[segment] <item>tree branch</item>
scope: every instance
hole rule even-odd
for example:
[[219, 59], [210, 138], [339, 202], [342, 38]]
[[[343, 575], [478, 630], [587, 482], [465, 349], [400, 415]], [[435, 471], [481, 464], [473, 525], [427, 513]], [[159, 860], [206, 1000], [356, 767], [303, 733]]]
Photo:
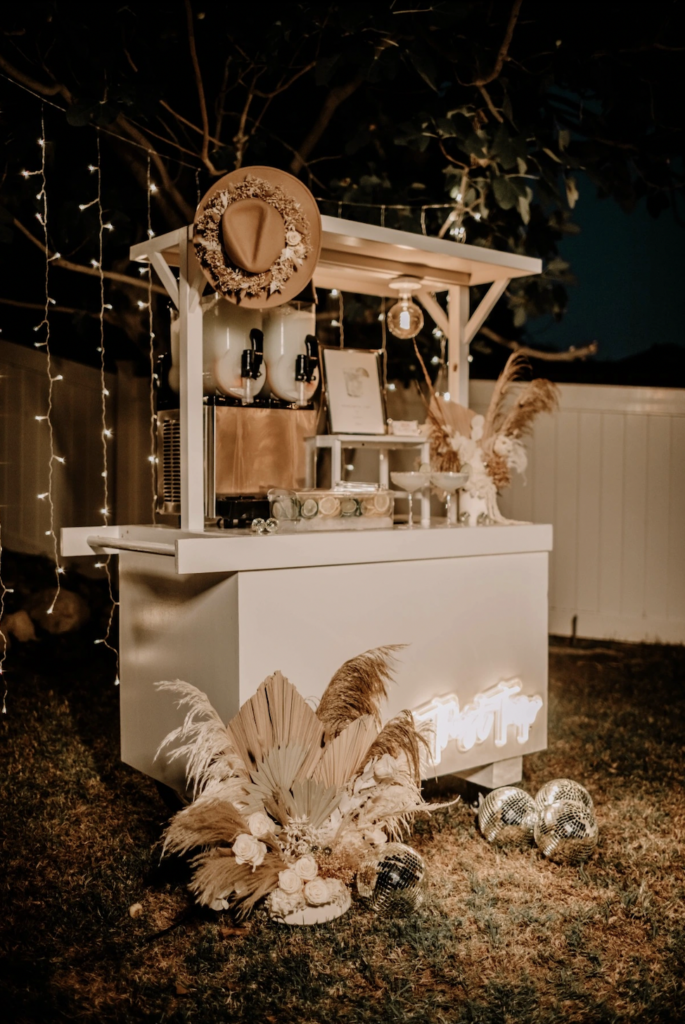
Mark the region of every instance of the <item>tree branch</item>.
[[297, 147], [298, 155], [294, 157], [290, 165], [291, 173], [296, 174], [301, 170], [314, 147], [321, 137], [331, 118], [336, 109], [360, 87], [364, 80], [364, 75], [360, 72], [350, 81], [344, 85], [334, 87], [329, 93], [313, 126], [301, 144]]
[[171, 180], [163, 159], [146, 136], [122, 115], [120, 113], [115, 122], [132, 140], [136, 142], [148, 152], [160, 176], [161, 184], [186, 222], [192, 221], [194, 217], [194, 210], [187, 202]]
[[294, 74], [286, 83], [279, 86], [271, 92], [263, 92], [257, 89], [253, 90], [255, 94], [261, 98], [271, 99], [280, 93], [285, 91], [300, 77], [316, 66], [316, 61], [312, 61]]
[[186, 12], [188, 31], [188, 43], [194, 72], [202, 122], [202, 132], [203, 136], [201, 156], [202, 161], [210, 174], [218, 176], [227, 172], [221, 170], [217, 170], [209, 158], [209, 125], [207, 109], [201, 71], [196, 48], [192, 6], [189, 0], [184, 0]]
[[495, 118], [500, 123], [504, 123], [504, 119], [500, 114], [495, 107], [489, 94], [484, 86], [479, 85], [478, 87], [481, 94], [485, 100], [490, 111]]
[[[0, 304], [21, 308], [32, 309], [38, 310], [44, 313], [45, 309], [45, 303], [35, 303], [17, 300], [4, 297], [0, 297]], [[100, 313], [86, 310], [50, 304], [50, 312], [57, 312], [71, 314], [82, 314], [98, 320], [100, 319]], [[119, 321], [106, 310], [104, 314], [104, 319], [108, 322], [115, 324]]]
[[[57, 257], [38, 239], [17, 219], [13, 218], [14, 226], [45, 255], [47, 253], [53, 265], [76, 272], [92, 276], [99, 277], [101, 272], [99, 268], [74, 263], [61, 257]], [[127, 284], [147, 291], [150, 286], [147, 280], [145, 280], [116, 272], [103, 270], [102, 274], [105, 278]], [[152, 283], [152, 291], [166, 296], [167, 292], [162, 286]]]
[[522, 0], [514, 0], [503, 40], [497, 55], [495, 63], [490, 73], [484, 77], [482, 76], [470, 83], [465, 84], [474, 85], [480, 87], [487, 85], [499, 77], [503, 66], [508, 57], [508, 51], [510, 46], [522, 3]]
[[43, 96], [51, 96], [60, 95], [71, 105], [74, 101], [71, 93], [65, 85], [56, 82], [50, 86], [44, 84], [19, 70], [3, 57], [0, 55], [0, 67], [11, 77], [21, 84]]
[[598, 349], [598, 342], [593, 342], [580, 348], [571, 348], [567, 350], [558, 352], [547, 352], [528, 347], [510, 339], [505, 338], [486, 326], [482, 326], [478, 332], [494, 342], [523, 355], [541, 360], [559, 362], [571, 362], [584, 359], [597, 353]]

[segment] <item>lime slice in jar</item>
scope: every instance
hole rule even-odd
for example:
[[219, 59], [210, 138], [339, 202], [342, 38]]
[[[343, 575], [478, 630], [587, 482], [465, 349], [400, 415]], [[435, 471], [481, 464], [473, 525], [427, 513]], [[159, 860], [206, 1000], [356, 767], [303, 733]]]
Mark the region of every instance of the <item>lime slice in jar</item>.
[[332, 518], [340, 515], [340, 500], [332, 495], [328, 495], [320, 499], [319, 504], [319, 513], [321, 517]]
[[352, 497], [348, 497], [341, 500], [340, 504], [341, 514], [344, 517], [349, 517], [361, 514], [361, 510], [356, 499]]
[[386, 514], [390, 510], [391, 498], [387, 493], [379, 493], [373, 497], [373, 505], [376, 512], [380, 515]]
[[306, 498], [301, 505], [301, 516], [305, 519], [312, 519], [317, 516], [319, 509], [317, 501], [313, 498]]

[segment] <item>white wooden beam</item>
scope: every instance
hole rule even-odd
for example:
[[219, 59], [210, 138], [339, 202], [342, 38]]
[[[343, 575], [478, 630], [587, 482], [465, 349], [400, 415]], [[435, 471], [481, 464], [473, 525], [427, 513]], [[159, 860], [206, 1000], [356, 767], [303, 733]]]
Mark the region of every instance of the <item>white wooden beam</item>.
[[181, 526], [184, 531], [204, 533], [204, 456], [203, 433], [203, 399], [202, 312], [199, 299], [205, 278], [199, 270], [192, 243], [186, 236], [180, 250], [180, 275], [179, 280], [180, 370], [181, 484]]
[[448, 384], [450, 400], [469, 408], [469, 378], [468, 345], [465, 341], [465, 330], [469, 315], [469, 288], [464, 286], [449, 288], [448, 297], [449, 326], [448, 335]]
[[447, 315], [438, 302], [434, 294], [426, 289], [421, 289], [416, 293], [416, 297], [431, 317], [439, 329], [447, 336], [449, 335], [449, 323]]
[[177, 310], [179, 307], [179, 290], [177, 280], [166, 261], [160, 252], [150, 252], [150, 263], [157, 273], [172, 302]]
[[501, 279], [492, 284], [476, 309], [470, 317], [465, 327], [464, 337], [464, 341], [468, 346], [482, 326], [497, 302], [504, 292], [510, 283], [510, 279]]
[[144, 261], [148, 260], [151, 253], [172, 250], [182, 245], [187, 237], [188, 233], [188, 225], [159, 236], [155, 235], [145, 241], [132, 246], [130, 250], [130, 259], [136, 261]]

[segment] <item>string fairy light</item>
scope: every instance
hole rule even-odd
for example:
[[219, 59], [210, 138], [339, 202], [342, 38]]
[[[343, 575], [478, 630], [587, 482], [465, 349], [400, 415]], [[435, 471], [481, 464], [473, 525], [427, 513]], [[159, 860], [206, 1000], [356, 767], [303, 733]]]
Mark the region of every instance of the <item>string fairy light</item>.
[[[105, 228], [102, 200], [102, 184], [100, 138], [99, 133], [96, 137], [97, 149], [97, 166], [90, 165], [89, 170], [96, 173], [97, 193], [95, 200], [79, 208], [84, 209], [96, 204], [98, 213], [98, 259], [91, 262], [99, 271], [99, 288], [100, 296], [99, 329], [100, 379], [101, 401], [101, 428], [103, 470], [101, 474], [103, 482], [103, 505], [100, 511], [106, 527], [110, 516], [109, 501], [108, 440], [114, 435], [107, 423], [107, 399], [109, 392], [106, 386], [105, 359], [105, 342], [104, 319], [106, 306], [104, 288], [103, 249], [103, 235]], [[118, 674], [119, 656], [117, 648], [110, 643], [110, 636], [114, 615], [118, 604], [113, 591], [110, 566], [111, 556], [107, 556], [104, 563], [96, 563], [105, 570], [110, 601], [110, 610], [104, 637], [94, 643], [102, 643], [115, 654], [117, 662], [116, 682], [118, 683]]]
[[7, 686], [6, 675], [4, 671], [4, 667], [7, 655], [8, 638], [2, 629], [1, 623], [4, 616], [5, 602], [5, 594], [13, 592], [5, 587], [1, 571], [3, 546], [2, 548], [2, 524], [0, 520], [0, 642], [1, 646], [0, 653], [0, 678], [2, 679], [3, 693], [1, 714], [7, 714], [6, 702], [8, 691]]
[[[152, 524], [156, 523], [156, 433], [157, 419], [155, 405], [155, 373], [153, 317], [151, 265], [148, 261], [147, 268], [148, 277], [147, 286], [147, 304], [138, 303], [140, 309], [147, 307], [148, 313], [150, 383], [150, 454], [149, 458], [151, 478], [151, 488]], [[158, 191], [151, 180], [151, 152], [147, 154], [147, 233], [149, 238], [153, 238], [151, 200], [152, 193]]]
[[22, 173], [25, 178], [39, 173], [41, 181], [41, 189], [37, 196], [42, 202], [42, 213], [36, 215], [43, 228], [45, 257], [45, 298], [43, 320], [33, 329], [38, 330], [45, 326], [45, 340], [37, 343], [36, 347], [45, 347], [48, 384], [47, 410], [44, 418], [47, 423], [49, 443], [48, 490], [37, 495], [39, 500], [47, 499], [49, 515], [49, 530], [44, 533], [52, 539], [56, 586], [54, 596], [46, 614], [52, 614], [61, 591], [61, 576], [65, 572], [60, 563], [55, 523], [54, 480], [54, 462], [65, 464], [65, 458], [56, 455], [53, 416], [53, 391], [55, 382], [64, 378], [61, 374], [53, 375], [52, 355], [50, 344], [50, 322], [49, 315], [51, 302], [49, 294], [49, 273], [50, 269], [46, 161], [45, 115], [43, 106], [41, 112], [41, 137], [37, 140], [41, 151], [41, 166], [39, 171]]

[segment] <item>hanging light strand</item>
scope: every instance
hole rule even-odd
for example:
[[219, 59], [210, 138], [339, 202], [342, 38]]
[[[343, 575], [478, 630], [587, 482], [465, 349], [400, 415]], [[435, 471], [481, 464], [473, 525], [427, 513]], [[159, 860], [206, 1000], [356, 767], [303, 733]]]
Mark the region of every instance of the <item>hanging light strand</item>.
[[[6, 701], [8, 691], [4, 667], [7, 654], [8, 638], [0, 626], [0, 679], [2, 680], [3, 692], [1, 714], [7, 714]], [[0, 521], [0, 624], [4, 616], [5, 602], [5, 595], [9, 592], [5, 586], [1, 573], [2, 555], [2, 525]]]
[[35, 329], [45, 328], [45, 338], [42, 344], [46, 351], [46, 362], [48, 381], [48, 396], [46, 418], [49, 440], [48, 489], [46, 494], [49, 512], [49, 529], [46, 533], [52, 541], [55, 570], [56, 587], [53, 599], [46, 613], [52, 615], [61, 590], [61, 576], [64, 570], [60, 563], [57, 538], [55, 527], [54, 474], [54, 462], [64, 464], [65, 458], [56, 455], [53, 417], [53, 391], [55, 381], [63, 379], [61, 374], [53, 375], [52, 357], [50, 343], [50, 326], [49, 313], [51, 302], [49, 295], [49, 276], [50, 266], [48, 220], [48, 202], [47, 197], [45, 115], [41, 109], [41, 137], [38, 141], [41, 151], [41, 166], [40, 170], [41, 190], [37, 197], [42, 201], [42, 214], [38, 214], [37, 218], [43, 227], [45, 258], [45, 299], [43, 320]]
[[[156, 522], [156, 427], [157, 421], [155, 405], [155, 371], [153, 317], [152, 294], [152, 265], [149, 260], [147, 266], [148, 280], [147, 297], [149, 344], [150, 383], [150, 456], [152, 524]], [[154, 186], [151, 180], [151, 155], [148, 151], [147, 160], [147, 230], [148, 240], [153, 237], [151, 209], [151, 198]]]
[[[101, 168], [100, 138], [98, 133], [97, 138], [97, 165], [94, 169], [97, 174], [97, 195], [94, 201], [97, 205], [98, 215], [98, 261], [100, 301], [99, 320], [100, 385], [101, 395], [101, 420], [103, 499], [102, 513], [104, 525], [107, 526], [110, 515], [109, 503], [108, 456], [108, 440], [113, 434], [107, 423], [107, 398], [109, 394], [106, 384], [105, 357], [105, 337], [104, 322], [106, 306], [105, 302], [103, 256], [103, 239], [105, 227], [103, 214]], [[107, 556], [103, 564], [107, 581], [110, 601], [110, 610], [105, 635], [100, 642], [115, 654], [117, 665], [117, 680], [119, 657], [118, 650], [110, 641], [111, 629], [115, 612], [118, 605], [113, 590], [110, 564], [111, 556]]]

